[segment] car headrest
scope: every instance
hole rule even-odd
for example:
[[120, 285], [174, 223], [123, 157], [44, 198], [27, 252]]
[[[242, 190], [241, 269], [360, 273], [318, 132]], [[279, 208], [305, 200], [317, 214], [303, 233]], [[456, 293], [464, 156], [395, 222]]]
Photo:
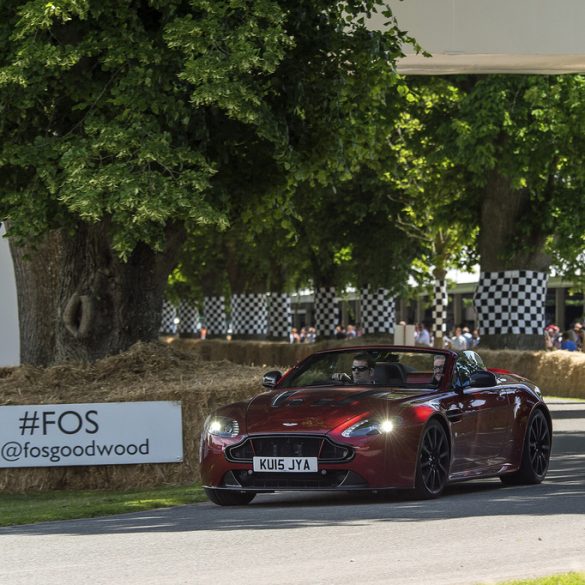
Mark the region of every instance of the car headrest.
[[375, 382], [378, 384], [390, 386], [395, 385], [404, 385], [406, 381], [405, 373], [400, 364], [380, 362], [375, 364], [374, 377]]

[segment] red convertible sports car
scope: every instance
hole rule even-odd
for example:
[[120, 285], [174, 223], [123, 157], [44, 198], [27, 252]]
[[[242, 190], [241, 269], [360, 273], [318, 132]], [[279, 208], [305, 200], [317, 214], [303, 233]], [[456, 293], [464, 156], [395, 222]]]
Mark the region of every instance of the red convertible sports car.
[[503, 483], [541, 483], [547, 472], [551, 448], [552, 428], [551, 417], [538, 388], [528, 380], [507, 371], [486, 369], [479, 355], [472, 351], [457, 352], [416, 347], [362, 346], [314, 353], [283, 375], [276, 371], [266, 373], [262, 381], [267, 391], [246, 402], [239, 402], [221, 408], [206, 420], [201, 438], [200, 461], [201, 476], [208, 498], [218, 505], [240, 505], [249, 503], [257, 493], [288, 490], [377, 491], [396, 489], [412, 489], [418, 498], [438, 497], [448, 483], [498, 475]]

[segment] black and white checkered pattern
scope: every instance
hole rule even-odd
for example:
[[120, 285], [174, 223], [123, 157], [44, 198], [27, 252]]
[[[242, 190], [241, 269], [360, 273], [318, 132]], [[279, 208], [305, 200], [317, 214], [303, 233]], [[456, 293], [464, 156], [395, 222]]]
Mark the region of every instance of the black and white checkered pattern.
[[226, 334], [227, 330], [225, 308], [225, 301], [223, 296], [204, 297], [204, 323], [207, 328], [207, 334], [213, 336], [221, 336]]
[[235, 335], [266, 335], [268, 324], [268, 315], [267, 294], [233, 294], [231, 298], [231, 317], [232, 333]]
[[159, 333], [165, 335], [175, 335], [177, 332], [177, 325], [175, 321], [177, 315], [177, 311], [175, 306], [165, 299], [164, 298], [162, 308], [161, 323]]
[[338, 316], [338, 302], [336, 295], [335, 287], [326, 288], [322, 287], [315, 291], [314, 296], [315, 317], [317, 333], [318, 337], [333, 337], [335, 334], [335, 328], [339, 321]]
[[179, 334], [193, 335], [198, 331], [199, 315], [199, 311], [197, 307], [193, 302], [182, 299], [179, 304], [178, 313], [179, 322], [178, 327]]
[[361, 294], [361, 306], [362, 326], [365, 334], [371, 334], [379, 333], [386, 334], [394, 332], [395, 316], [395, 299], [390, 297], [388, 289], [380, 288], [374, 291], [367, 287], [362, 289]]
[[540, 334], [544, 331], [545, 319], [545, 304], [547, 285], [547, 273], [524, 270], [495, 272], [482, 272], [474, 298], [474, 303], [478, 317], [479, 327], [482, 334], [494, 335], [501, 334]]
[[271, 293], [269, 297], [269, 335], [273, 338], [283, 338], [288, 340], [292, 324], [291, 297], [286, 293]]
[[432, 333], [435, 338], [442, 338], [446, 335], [447, 321], [448, 295], [447, 292], [447, 283], [445, 279], [435, 280], [433, 287], [434, 294], [433, 298], [432, 317]]

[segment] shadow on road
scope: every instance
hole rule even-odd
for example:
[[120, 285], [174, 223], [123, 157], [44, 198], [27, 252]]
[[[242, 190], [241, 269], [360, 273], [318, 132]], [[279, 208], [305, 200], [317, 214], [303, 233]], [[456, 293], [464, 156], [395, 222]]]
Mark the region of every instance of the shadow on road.
[[400, 495], [380, 496], [333, 493], [262, 494], [249, 505], [241, 507], [221, 507], [208, 503], [86, 520], [79, 520], [13, 527], [0, 529], [0, 534], [48, 535], [53, 534], [117, 534], [143, 532], [163, 532], [286, 529], [311, 526], [357, 525], [375, 522], [411, 522], [485, 516], [512, 515], [540, 515], [585, 514], [585, 432], [555, 432], [550, 469], [546, 481], [537, 486], [504, 487], [498, 478], [466, 482], [449, 486], [441, 499], [426, 501], [414, 501]]

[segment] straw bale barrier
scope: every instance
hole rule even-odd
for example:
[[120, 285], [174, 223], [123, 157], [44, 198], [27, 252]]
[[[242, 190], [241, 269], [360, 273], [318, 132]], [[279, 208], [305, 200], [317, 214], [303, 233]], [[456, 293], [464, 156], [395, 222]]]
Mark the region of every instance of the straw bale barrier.
[[[324, 342], [315, 344], [296, 344], [261, 342], [176, 340], [171, 343], [150, 344], [138, 344], [126, 353], [101, 360], [93, 364], [70, 364], [41, 369], [25, 366], [14, 368], [0, 368], [0, 405], [49, 404], [169, 400], [182, 402], [184, 454], [183, 463], [32, 468], [0, 469], [0, 490], [11, 492], [60, 489], [123, 489], [167, 485], [188, 484], [198, 481], [198, 459], [199, 437], [205, 417], [220, 405], [247, 399], [262, 390], [261, 375], [269, 369], [285, 369], [316, 350], [350, 345], [347, 341]], [[585, 354], [573, 352], [532, 352], [480, 350], [487, 366], [508, 369], [525, 376], [536, 382], [546, 394], [579, 398], [585, 398]]]
[[129, 352], [102, 360], [90, 365], [71, 364], [39, 369], [28, 366], [16, 368], [0, 368], [0, 405], [79, 403], [136, 401], [182, 401], [184, 460], [180, 463], [0, 469], [0, 490], [11, 492], [62, 489], [123, 489], [167, 485], [181, 485], [195, 482], [199, 479], [198, 470], [199, 435], [206, 416], [220, 405], [249, 398], [262, 390], [261, 384], [262, 368], [240, 365], [225, 361], [205, 362], [192, 351], [161, 344], [137, 344]]

